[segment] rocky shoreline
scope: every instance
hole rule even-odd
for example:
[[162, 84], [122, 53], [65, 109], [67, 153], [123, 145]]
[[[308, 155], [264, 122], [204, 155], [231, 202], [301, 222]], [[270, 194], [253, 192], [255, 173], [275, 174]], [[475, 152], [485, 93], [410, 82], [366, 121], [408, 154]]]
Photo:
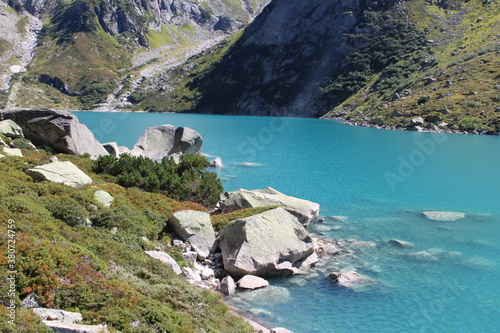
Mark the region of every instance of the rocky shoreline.
[[428, 124], [428, 126], [423, 127], [424, 121], [422, 117], [416, 117], [412, 119], [412, 123], [408, 126], [404, 127], [401, 127], [384, 124], [376, 124], [369, 121], [363, 120], [348, 120], [341, 116], [337, 117], [333, 116], [324, 116], [319, 119], [336, 120], [340, 121], [344, 124], [354, 126], [366, 127], [379, 129], [392, 130], [401, 130], [423, 132], [439, 133], [456, 134], [465, 134], [488, 135], [500, 135], [500, 132], [488, 131], [479, 132], [475, 131], [474, 132], [470, 132], [455, 130], [450, 129]]

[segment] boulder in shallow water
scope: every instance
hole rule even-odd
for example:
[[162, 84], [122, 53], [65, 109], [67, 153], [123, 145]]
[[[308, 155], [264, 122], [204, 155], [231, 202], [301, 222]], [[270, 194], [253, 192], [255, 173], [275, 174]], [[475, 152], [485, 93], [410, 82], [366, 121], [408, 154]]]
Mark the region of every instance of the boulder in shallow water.
[[203, 142], [201, 135], [193, 129], [186, 127], [180, 127], [175, 130], [174, 146], [169, 153], [169, 155], [178, 153], [179, 154], [194, 155], [200, 153], [202, 148]]
[[236, 284], [239, 289], [247, 289], [251, 290], [266, 287], [269, 285], [269, 282], [263, 278], [252, 275], [244, 275]]
[[365, 283], [372, 281], [369, 278], [365, 277], [354, 271], [348, 271], [344, 272], [332, 272], [329, 276], [330, 278], [338, 284], [345, 287], [352, 287], [354, 284]]
[[270, 275], [279, 275], [285, 273], [296, 273], [301, 269], [306, 269], [303, 264], [314, 252], [313, 240], [303, 226], [298, 222], [297, 218], [282, 208], [277, 208], [263, 213], [232, 221], [219, 231], [219, 246], [222, 252], [224, 267], [227, 271], [236, 276], [251, 275], [265, 276]]
[[293, 332], [285, 328], [279, 327], [275, 328], [272, 328], [270, 331], [270, 333], [293, 333]]
[[221, 158], [219, 157], [216, 158], [210, 161], [210, 165], [209, 165], [210, 167], [219, 168], [223, 168], [223, 164]]
[[457, 220], [465, 218], [465, 213], [461, 212], [453, 212], [433, 211], [425, 211], [421, 214], [425, 217], [430, 220], [437, 221], [450, 222], [457, 221]]
[[319, 204], [306, 200], [288, 196], [270, 187], [262, 190], [252, 190], [252, 191], [241, 189], [231, 192], [226, 192], [221, 195], [220, 208], [223, 212], [228, 212], [245, 208], [261, 207], [277, 205], [282, 207], [292, 214], [297, 217], [300, 223], [306, 226], [314, 219], [318, 216], [320, 208]]
[[52, 182], [59, 183], [69, 186], [79, 188], [83, 187], [85, 185], [92, 183], [92, 179], [71, 162], [67, 161], [63, 162], [56, 162], [31, 168], [25, 172], [34, 179], [40, 181], [47, 180]]

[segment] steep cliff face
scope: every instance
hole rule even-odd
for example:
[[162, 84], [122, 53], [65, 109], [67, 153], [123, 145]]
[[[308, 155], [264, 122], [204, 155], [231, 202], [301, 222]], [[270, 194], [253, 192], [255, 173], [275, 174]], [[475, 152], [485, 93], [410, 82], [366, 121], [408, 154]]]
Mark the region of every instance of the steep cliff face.
[[244, 33], [210, 69], [184, 84], [185, 88], [196, 93], [199, 97], [191, 107], [195, 112], [248, 114], [257, 115], [318, 116], [325, 114], [325, 110], [318, 107], [316, 99], [318, 89], [337, 76], [347, 67], [346, 56], [363, 45], [362, 41], [346, 38], [350, 34], [372, 29], [365, 24], [367, 12], [381, 12], [394, 6], [391, 1], [350, 0], [346, 1], [336, 0], [332, 1], [312, 0], [307, 2], [296, 0], [273, 0], [246, 30]]
[[[326, 1], [273, 0], [243, 33], [192, 59], [179, 68], [146, 78], [142, 86], [132, 94], [139, 108], [155, 111], [175, 111], [232, 114], [293, 116], [311, 117], [322, 116], [345, 119], [357, 124], [395, 128], [421, 129], [486, 133], [498, 133], [500, 129], [498, 85], [500, 12], [498, 1], [441, 0], [424, 2], [417, 0], [395, 1], [372, 1], [368, 0]], [[424, 121], [411, 121], [415, 117]]]

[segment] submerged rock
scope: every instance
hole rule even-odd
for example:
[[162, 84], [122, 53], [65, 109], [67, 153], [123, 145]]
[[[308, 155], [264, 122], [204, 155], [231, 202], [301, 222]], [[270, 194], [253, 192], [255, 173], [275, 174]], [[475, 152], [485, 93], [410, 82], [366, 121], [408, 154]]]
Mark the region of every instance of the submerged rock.
[[356, 284], [363, 283], [371, 282], [371, 279], [361, 275], [358, 273], [354, 271], [347, 271], [345, 272], [334, 272], [330, 273], [329, 277], [339, 285], [342, 286], [350, 288], [351, 287]]
[[300, 223], [306, 226], [314, 219], [318, 216], [320, 208], [319, 204], [306, 200], [288, 196], [269, 187], [262, 190], [252, 190], [252, 191], [241, 189], [231, 192], [226, 192], [221, 195], [220, 208], [223, 212], [228, 212], [245, 208], [261, 207], [277, 205], [282, 207], [292, 214], [297, 217]]
[[170, 226], [178, 236], [184, 240], [189, 242], [198, 255], [198, 259], [202, 260], [208, 257], [215, 242], [215, 232], [212, 226], [209, 214], [204, 212], [188, 210], [182, 210], [174, 213], [169, 221]]
[[47, 180], [53, 182], [60, 183], [69, 186], [79, 188], [83, 187], [85, 185], [92, 183], [92, 179], [71, 162], [67, 161], [63, 162], [56, 162], [39, 166], [37, 166], [27, 170], [26, 173], [34, 179], [40, 181]]
[[457, 221], [457, 220], [465, 218], [465, 213], [461, 212], [452, 212], [432, 211], [425, 211], [421, 214], [425, 217], [430, 220], [437, 221], [450, 222]]
[[219, 246], [222, 252], [224, 267], [228, 272], [236, 276], [251, 275], [263, 276], [268, 275], [277, 275], [285, 273], [297, 273], [300, 268], [306, 268], [303, 264], [314, 252], [314, 246], [313, 241], [309, 234], [295, 217], [282, 208], [278, 208], [249, 217], [235, 220], [219, 231]]
[[426, 251], [418, 251], [420, 252], [415, 252], [406, 254], [406, 257], [414, 260], [421, 261], [433, 262], [438, 260], [438, 258]]
[[69, 112], [53, 110], [14, 110], [1, 112], [4, 118], [15, 119], [17, 124], [21, 127], [25, 137], [37, 146], [48, 146], [56, 152], [61, 153], [80, 155], [86, 153], [90, 154], [91, 158], [96, 158], [101, 155], [108, 155], [108, 153], [100, 143], [96, 139], [90, 130], [83, 124], [78, 121], [77, 117]]
[[268, 281], [260, 277], [252, 275], [244, 275], [236, 284], [239, 289], [247, 289], [251, 290], [266, 287], [270, 284], [269, 283]]
[[396, 239], [393, 239], [388, 241], [388, 243], [391, 245], [402, 248], [409, 248], [414, 246], [415, 245], [409, 242], [403, 241]]

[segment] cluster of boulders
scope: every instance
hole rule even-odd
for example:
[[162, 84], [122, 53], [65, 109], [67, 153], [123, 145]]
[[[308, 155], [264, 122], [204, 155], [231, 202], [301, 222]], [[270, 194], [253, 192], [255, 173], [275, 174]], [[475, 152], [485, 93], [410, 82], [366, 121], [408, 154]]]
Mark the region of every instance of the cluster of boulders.
[[[75, 115], [69, 112], [54, 110], [34, 110], [20, 109], [18, 110], [6, 110], [0, 111], [0, 133], [17, 138], [25, 138], [35, 145], [51, 152], [77, 155], [88, 154], [94, 159], [100, 156], [111, 154], [116, 157], [124, 153], [136, 156], [142, 156], [157, 160], [171, 157], [176, 161], [184, 154], [199, 154], [202, 148], [203, 142], [201, 135], [192, 129], [185, 127], [176, 128], [170, 124], [147, 128], [132, 149], [120, 146], [113, 142], [101, 144], [87, 127], [79, 121]], [[223, 165], [220, 161], [214, 162], [214, 166], [219, 167]]]

